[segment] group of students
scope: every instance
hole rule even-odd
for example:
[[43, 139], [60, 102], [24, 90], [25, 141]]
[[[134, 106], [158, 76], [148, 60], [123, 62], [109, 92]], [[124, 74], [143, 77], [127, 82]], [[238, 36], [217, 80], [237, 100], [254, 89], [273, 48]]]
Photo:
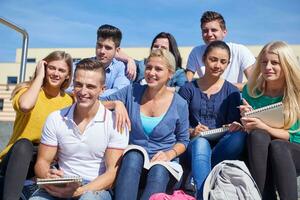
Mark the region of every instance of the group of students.
[[[33, 178], [50, 178], [79, 175], [83, 178], [83, 184], [72, 183], [62, 187], [47, 184], [33, 193], [31, 200], [48, 199], [129, 199], [148, 199], [155, 193], [171, 191], [177, 183], [165, 167], [156, 164], [147, 171], [143, 169], [143, 155], [138, 151], [130, 151], [122, 155], [128, 143], [139, 145], [146, 149], [151, 161], [165, 161], [178, 162], [182, 159], [187, 158], [196, 188], [197, 199], [202, 199], [203, 187], [206, 178], [213, 167], [222, 161], [240, 159], [245, 146], [247, 147], [249, 167], [250, 171], [262, 194], [263, 199], [276, 199], [275, 188], [278, 192], [280, 199], [297, 199], [297, 175], [300, 171], [300, 164], [297, 154], [300, 150], [300, 123], [300, 66], [290, 47], [286, 43], [279, 41], [269, 43], [263, 47], [256, 60], [247, 48], [238, 44], [222, 42], [227, 32], [224, 19], [218, 12], [208, 11], [202, 15], [201, 22], [202, 36], [205, 44], [194, 48], [189, 56], [186, 73], [182, 68], [180, 55], [175, 39], [171, 34], [162, 32], [154, 38], [148, 58], [142, 61], [135, 61], [120, 50], [121, 33], [119, 29], [110, 25], [102, 25], [97, 31], [96, 57], [84, 59], [77, 63], [73, 74], [71, 55], [61, 51], [55, 51], [38, 63], [34, 76], [31, 81], [17, 85], [12, 94], [13, 105], [17, 113], [12, 136], [6, 148], [1, 152], [0, 175], [1, 199], [19, 199], [25, 180]], [[284, 106], [284, 128], [270, 127], [258, 118], [245, 117], [243, 113], [282, 101]], [[228, 124], [229, 130], [218, 141], [210, 141], [202, 137], [196, 137], [200, 132], [221, 127]], [[73, 78], [72, 96], [65, 92]], [[249, 81], [243, 87], [242, 78], [245, 73]], [[196, 71], [200, 78], [192, 80]], [[240, 94], [241, 89], [243, 100]]]

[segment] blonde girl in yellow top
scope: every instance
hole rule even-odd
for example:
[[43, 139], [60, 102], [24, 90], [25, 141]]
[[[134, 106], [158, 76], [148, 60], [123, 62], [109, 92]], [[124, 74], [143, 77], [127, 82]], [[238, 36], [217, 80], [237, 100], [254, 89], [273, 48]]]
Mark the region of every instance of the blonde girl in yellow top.
[[42, 60], [38, 62], [33, 79], [31, 80], [17, 85], [12, 93], [12, 100], [14, 109], [16, 112], [16, 116], [12, 135], [6, 148], [0, 153], [0, 157], [2, 160], [0, 164], [0, 176], [2, 180], [0, 182], [0, 199], [6, 200], [9, 199], [19, 199], [26, 177], [29, 178], [34, 176], [33, 166], [35, 161], [37, 145], [39, 144], [42, 128], [47, 116], [54, 111], [68, 106], [73, 103], [73, 98], [64, 92], [64, 91], [69, 85], [72, 78], [72, 59], [70, 55], [62, 51], [54, 51]]

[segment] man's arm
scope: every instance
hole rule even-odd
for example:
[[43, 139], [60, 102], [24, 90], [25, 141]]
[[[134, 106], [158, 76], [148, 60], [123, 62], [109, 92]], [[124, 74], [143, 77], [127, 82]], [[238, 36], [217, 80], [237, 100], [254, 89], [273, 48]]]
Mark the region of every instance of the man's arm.
[[194, 76], [195, 72], [193, 72], [189, 70], [186, 71], [186, 76], [189, 82], [192, 81], [192, 80]]
[[[54, 178], [63, 177], [63, 171], [58, 169], [50, 169], [50, 165], [54, 159], [56, 155], [57, 151], [57, 147], [53, 146], [48, 146], [40, 143], [39, 148], [37, 162], [35, 166], [35, 173], [37, 177], [42, 178]], [[70, 183], [62, 187], [58, 187], [54, 185], [44, 185], [43, 187], [50, 195], [61, 198], [69, 198], [73, 196], [75, 191], [79, 187], [78, 183]]]
[[[239, 47], [236, 49], [238, 50], [239, 58], [241, 63], [240, 64], [240, 69], [242, 69], [247, 79], [251, 76], [254, 68], [255, 62], [256, 60], [254, 56], [248, 48], [243, 45], [238, 45], [235, 47]], [[243, 87], [247, 81], [242, 82], [244, 83], [238, 83], [234, 84], [241, 92]]]
[[57, 147], [55, 146], [50, 146], [42, 144], [39, 145], [37, 161], [35, 165], [35, 173], [38, 178], [50, 178], [55, 176], [57, 177], [61, 175], [62, 176], [63, 175], [61, 171], [60, 170], [50, 169], [50, 166], [55, 157], [55, 156], [57, 152]]
[[[195, 73], [197, 72], [197, 69], [204, 65], [202, 62], [202, 56], [206, 47], [207, 46], [202, 45], [200, 46], [196, 46], [198, 47], [193, 48], [188, 57], [186, 68], [186, 75], [189, 82], [192, 81], [193, 78]], [[200, 68], [199, 71], [201, 71]]]
[[78, 188], [74, 194], [74, 196], [79, 196], [88, 191], [98, 191], [107, 189], [111, 188], [115, 180], [120, 161], [121, 157], [123, 153], [123, 149], [119, 149], [107, 148], [104, 156], [106, 165], [106, 169], [105, 173], [104, 173], [91, 182], [83, 186]]
[[247, 79], [252, 75], [254, 68], [254, 64], [248, 67], [244, 70], [244, 73]]
[[[245, 77], [248, 79], [252, 74], [254, 69], [254, 65], [252, 65], [248, 67], [244, 70]], [[234, 84], [241, 92], [244, 86], [247, 82], [247, 81], [242, 82], [244, 83], [236, 83]]]
[[243, 88], [246, 83], [247, 82], [242, 82], [244, 83], [234, 83], [233, 85], [237, 87], [239, 90], [240, 91], [242, 91]]
[[125, 63], [127, 63], [127, 77], [131, 80], [135, 80], [137, 73], [137, 67], [133, 58], [132, 58], [128, 55], [121, 49], [119, 49], [116, 54], [115, 57], [116, 59], [121, 61]]

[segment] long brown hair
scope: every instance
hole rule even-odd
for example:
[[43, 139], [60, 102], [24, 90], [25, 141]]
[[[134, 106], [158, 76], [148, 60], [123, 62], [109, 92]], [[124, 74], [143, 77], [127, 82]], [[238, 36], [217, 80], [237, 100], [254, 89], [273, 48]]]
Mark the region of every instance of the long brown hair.
[[[61, 91], [63, 91], [67, 88], [68, 88], [71, 82], [72, 78], [72, 69], [73, 63], [71, 55], [63, 51], [53, 51], [47, 56], [42, 60], [46, 61], [48, 63], [52, 61], [63, 60], [65, 61], [68, 66], [68, 74], [69, 78], [65, 80], [62, 84], [60, 88]], [[28, 81], [26, 81], [16, 85], [15, 89], [12, 91], [11, 98], [13, 98], [21, 89], [30, 87], [30, 86], [35, 79], [36, 77], [36, 71], [35, 71], [32, 79]], [[45, 78], [46, 78], [45, 76], [44, 80], [45, 82]]]

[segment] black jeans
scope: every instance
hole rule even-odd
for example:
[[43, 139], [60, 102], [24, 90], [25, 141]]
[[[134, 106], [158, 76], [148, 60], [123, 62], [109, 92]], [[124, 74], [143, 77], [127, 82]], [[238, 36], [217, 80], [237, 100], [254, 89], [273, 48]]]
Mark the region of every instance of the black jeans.
[[277, 189], [281, 200], [287, 199], [288, 200], [297, 200], [297, 175], [300, 171], [300, 145], [286, 141], [278, 139], [272, 140], [271, 136], [267, 132], [260, 130], [254, 130], [248, 135], [247, 142], [248, 153], [249, 159], [249, 163], [250, 171], [258, 186], [261, 192], [264, 199], [276, 199], [275, 188]]
[[36, 159], [37, 147], [32, 144], [32, 142], [27, 139], [20, 139], [13, 145], [9, 151], [5, 156], [0, 164], [0, 199], [5, 200], [18, 200], [21, 194], [24, 182], [26, 178], [30, 178], [34, 176], [34, 166]]
[[275, 185], [278, 191], [281, 200], [297, 200], [297, 176], [300, 172], [300, 145], [296, 143], [291, 143], [287, 141], [281, 140], [273, 140], [271, 143], [270, 150], [271, 160]]

